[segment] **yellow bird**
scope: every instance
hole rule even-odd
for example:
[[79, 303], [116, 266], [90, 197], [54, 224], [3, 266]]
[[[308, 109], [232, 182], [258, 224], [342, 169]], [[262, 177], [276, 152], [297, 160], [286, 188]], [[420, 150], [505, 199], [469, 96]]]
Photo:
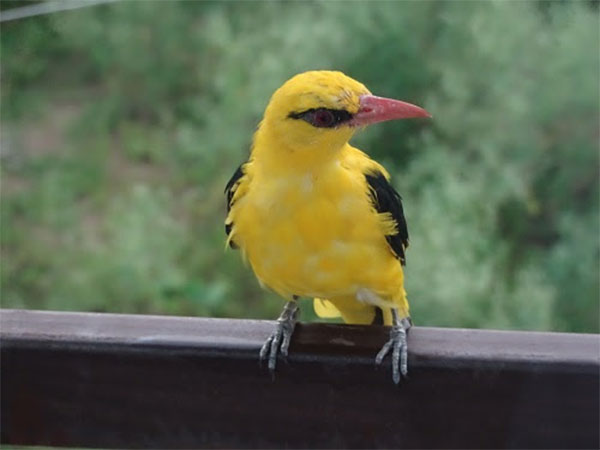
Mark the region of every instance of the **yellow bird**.
[[228, 245], [241, 250], [262, 286], [269, 288], [288, 300], [279, 318], [277, 327], [261, 349], [260, 360], [268, 359], [269, 370], [274, 371], [278, 354], [286, 357], [298, 314], [297, 297], [313, 297], [316, 314], [322, 317], [341, 316], [346, 323], [360, 324], [383, 323], [391, 326], [390, 338], [375, 358], [378, 365], [392, 349], [393, 380], [396, 384], [407, 371], [407, 331], [411, 325], [402, 269], [408, 244], [408, 232], [400, 197], [391, 185], [385, 168], [348, 142], [359, 127], [388, 120], [430, 116], [424, 109], [405, 102], [374, 96], [364, 85], [340, 72], [330, 71], [311, 71], [296, 75], [281, 86], [273, 95], [254, 137], [249, 159], [238, 168], [226, 187], [228, 214], [225, 223]]

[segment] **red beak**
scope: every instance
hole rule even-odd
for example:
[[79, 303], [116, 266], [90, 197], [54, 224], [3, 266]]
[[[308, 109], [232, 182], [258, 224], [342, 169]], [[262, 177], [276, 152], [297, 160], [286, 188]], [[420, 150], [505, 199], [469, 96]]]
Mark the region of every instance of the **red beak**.
[[369, 95], [364, 95], [360, 97], [360, 104], [359, 111], [354, 115], [350, 124], [354, 126], [362, 126], [385, 121], [400, 119], [424, 117], [430, 118], [432, 116], [424, 109], [418, 106], [402, 101]]

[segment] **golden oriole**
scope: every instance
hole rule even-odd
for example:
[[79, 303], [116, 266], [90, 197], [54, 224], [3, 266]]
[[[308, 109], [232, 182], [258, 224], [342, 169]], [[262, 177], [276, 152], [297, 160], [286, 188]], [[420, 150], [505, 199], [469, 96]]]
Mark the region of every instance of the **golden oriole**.
[[407, 352], [406, 333], [410, 325], [409, 308], [403, 283], [403, 266], [408, 242], [408, 232], [400, 196], [389, 182], [389, 175], [385, 168], [348, 142], [359, 127], [388, 120], [430, 116], [423, 108], [401, 101], [373, 96], [365, 86], [340, 72], [328, 71], [311, 71], [296, 75], [281, 86], [273, 95], [254, 137], [249, 159], [237, 169], [225, 189], [228, 213], [225, 223], [228, 245], [241, 250], [262, 286], [269, 288], [288, 300], [278, 322], [277, 327], [259, 352], [261, 360], [268, 359], [269, 370], [274, 371], [278, 353], [286, 357], [299, 310], [295, 299], [306, 296], [314, 298], [315, 312], [322, 317], [341, 316], [346, 323], [367, 324], [377, 322], [392, 326], [389, 340], [375, 358], [378, 365], [392, 349], [393, 380], [396, 384], [407, 371]]

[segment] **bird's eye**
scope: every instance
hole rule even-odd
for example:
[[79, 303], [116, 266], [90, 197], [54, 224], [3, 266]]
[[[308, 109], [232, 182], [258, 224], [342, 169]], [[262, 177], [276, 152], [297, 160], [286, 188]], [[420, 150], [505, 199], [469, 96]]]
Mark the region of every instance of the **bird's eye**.
[[301, 112], [293, 112], [288, 115], [289, 118], [303, 120], [315, 127], [322, 128], [333, 128], [351, 120], [352, 116], [348, 111], [341, 109], [340, 110], [323, 108], [316, 109], [312, 109]]
[[313, 113], [311, 119], [311, 123], [316, 127], [331, 127], [335, 125], [336, 119], [333, 113], [329, 110], [321, 108], [322, 109], [316, 109]]

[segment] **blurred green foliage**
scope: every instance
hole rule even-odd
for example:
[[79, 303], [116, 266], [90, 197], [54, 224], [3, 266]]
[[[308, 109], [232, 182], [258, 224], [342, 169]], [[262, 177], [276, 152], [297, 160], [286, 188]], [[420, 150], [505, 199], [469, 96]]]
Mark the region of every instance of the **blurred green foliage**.
[[[416, 324], [581, 331], [599, 332], [599, 57], [597, 4], [580, 2], [123, 2], [5, 23], [1, 29], [2, 81], [2, 306], [12, 307], [274, 318], [282, 302], [261, 289], [236, 252], [224, 252], [224, 183], [246, 157], [251, 136], [271, 93], [294, 73], [311, 69], [338, 69], [367, 84], [374, 93], [422, 104], [435, 116], [431, 122], [409, 121], [376, 125], [353, 141], [388, 166], [404, 199], [411, 235], [407, 272], [407, 287]], [[314, 317], [307, 306], [303, 318]]]

